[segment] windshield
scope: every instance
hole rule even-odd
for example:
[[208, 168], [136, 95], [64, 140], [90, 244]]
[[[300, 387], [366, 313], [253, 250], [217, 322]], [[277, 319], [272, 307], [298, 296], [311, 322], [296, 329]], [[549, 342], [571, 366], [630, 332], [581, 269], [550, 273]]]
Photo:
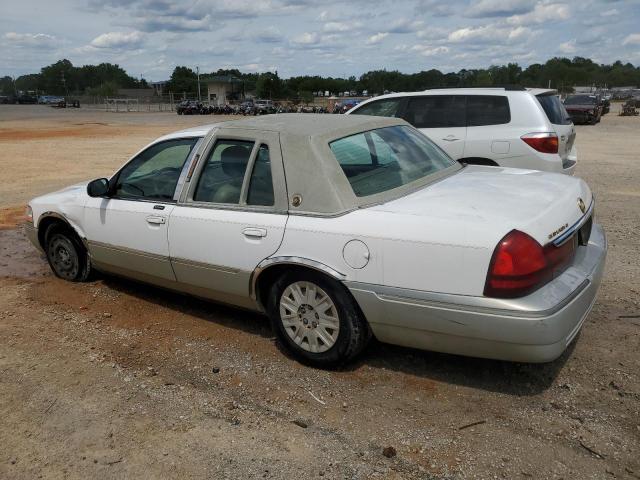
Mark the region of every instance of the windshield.
[[452, 166], [456, 163], [427, 138], [409, 126], [393, 126], [361, 133], [330, 142], [330, 147], [348, 180], [356, 196], [363, 197], [394, 189], [425, 177]]
[[596, 97], [587, 95], [576, 95], [567, 97], [565, 101], [565, 105], [579, 105], [592, 104], [596, 104]]

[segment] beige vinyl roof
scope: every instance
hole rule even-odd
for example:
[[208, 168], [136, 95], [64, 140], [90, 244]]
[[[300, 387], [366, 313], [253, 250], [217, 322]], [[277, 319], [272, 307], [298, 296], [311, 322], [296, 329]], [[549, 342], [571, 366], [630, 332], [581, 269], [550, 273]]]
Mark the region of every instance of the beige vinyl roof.
[[[387, 191], [365, 197], [357, 197], [332, 152], [329, 145], [331, 141], [366, 131], [400, 125], [414, 129], [403, 119], [358, 115], [311, 114], [300, 114], [279, 114], [260, 116], [235, 121], [223, 122], [215, 125], [220, 136], [231, 133], [235, 130], [245, 132], [253, 130], [275, 132], [279, 135], [288, 196], [288, 210], [292, 213], [316, 215], [339, 215], [358, 208], [385, 202], [406, 194], [431, 182], [434, 178], [427, 178]], [[294, 195], [302, 195], [302, 205], [294, 206], [291, 201]], [[460, 168], [457, 163], [441, 174], [447, 174]]]
[[226, 122], [215, 125], [221, 128], [233, 128], [254, 129], [312, 137], [323, 137], [329, 135], [339, 139], [355, 130], [364, 131], [371, 129], [407, 123], [402, 120], [394, 118], [352, 115], [295, 113], [288, 114], [276, 114], [250, 117], [245, 119]]

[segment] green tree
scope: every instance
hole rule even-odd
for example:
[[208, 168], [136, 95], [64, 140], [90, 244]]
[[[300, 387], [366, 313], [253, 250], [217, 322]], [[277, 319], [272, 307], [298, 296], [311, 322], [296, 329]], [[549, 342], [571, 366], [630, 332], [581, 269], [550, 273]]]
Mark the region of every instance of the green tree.
[[168, 90], [175, 93], [186, 93], [189, 95], [193, 95], [197, 94], [197, 74], [190, 68], [183, 66], [176, 66], [167, 85]]

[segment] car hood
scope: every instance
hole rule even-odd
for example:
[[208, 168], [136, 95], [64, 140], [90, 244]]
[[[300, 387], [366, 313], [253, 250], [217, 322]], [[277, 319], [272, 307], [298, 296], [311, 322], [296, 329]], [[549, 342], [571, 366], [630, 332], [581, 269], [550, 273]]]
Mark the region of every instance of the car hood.
[[565, 105], [565, 109], [568, 111], [582, 111], [593, 110], [597, 108], [597, 106], [592, 104], [575, 104], [573, 105]]
[[476, 166], [468, 166], [453, 175], [406, 196], [371, 208], [375, 211], [392, 213], [413, 218], [413, 233], [418, 237], [428, 237], [433, 241], [445, 241], [491, 248], [508, 232], [515, 229], [525, 232], [544, 245], [580, 220], [584, 215], [579, 206], [580, 198], [588, 210], [592, 200], [592, 194], [587, 184], [581, 179], [565, 175], [531, 170]]

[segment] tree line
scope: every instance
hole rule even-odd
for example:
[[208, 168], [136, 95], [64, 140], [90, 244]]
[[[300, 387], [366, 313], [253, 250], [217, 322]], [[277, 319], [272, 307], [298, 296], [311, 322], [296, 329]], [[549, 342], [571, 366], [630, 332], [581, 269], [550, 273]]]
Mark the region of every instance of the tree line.
[[[353, 91], [360, 95], [364, 90], [370, 95], [393, 91], [414, 91], [440, 87], [481, 87], [515, 85], [531, 87], [551, 87], [564, 92], [571, 92], [574, 85], [594, 85], [599, 87], [640, 86], [640, 69], [629, 63], [615, 62], [609, 65], [598, 64], [587, 58], [576, 57], [572, 59], [555, 57], [542, 64], [533, 64], [523, 69], [516, 63], [482, 69], [463, 69], [457, 72], [444, 73], [436, 69], [424, 70], [417, 73], [407, 74], [394, 70], [378, 70], [366, 72], [359, 77], [338, 78], [319, 76], [295, 76], [283, 80], [276, 72], [254, 73], [243, 73], [236, 69], [223, 69], [200, 76], [201, 82], [212, 76], [233, 76], [243, 81], [245, 92], [255, 92], [258, 97], [275, 99], [296, 98], [309, 101], [314, 92], [328, 92], [335, 94]], [[42, 68], [40, 73], [24, 75], [14, 79], [8, 76], [0, 78], [0, 90], [5, 94], [11, 94], [17, 91], [39, 91], [48, 94], [85, 94], [103, 96], [115, 96], [119, 88], [148, 88], [146, 80], [132, 77], [118, 65], [106, 63], [76, 67], [66, 59]], [[193, 96], [197, 95], [197, 73], [187, 66], [178, 66], [174, 70], [164, 91]]]

